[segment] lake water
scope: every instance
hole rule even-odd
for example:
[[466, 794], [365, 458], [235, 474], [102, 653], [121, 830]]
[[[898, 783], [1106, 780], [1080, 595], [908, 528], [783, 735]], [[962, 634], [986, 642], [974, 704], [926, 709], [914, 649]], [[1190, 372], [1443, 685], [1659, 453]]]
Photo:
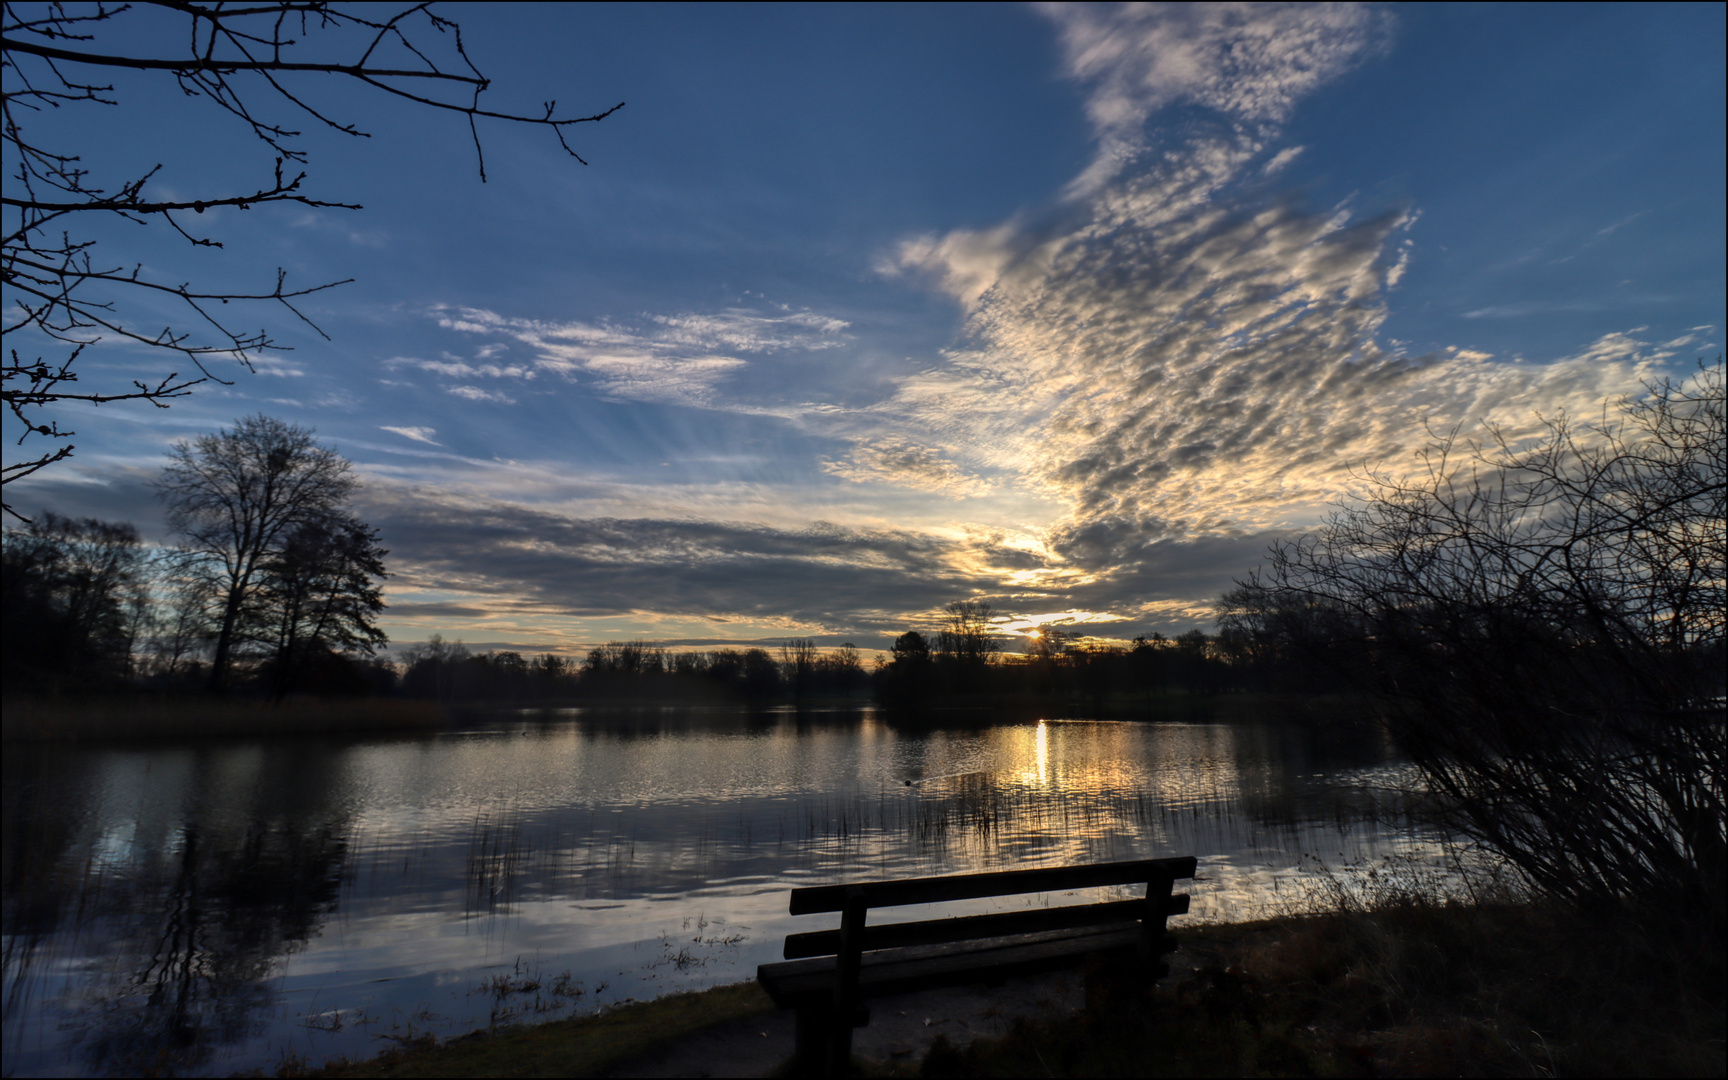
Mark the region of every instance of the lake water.
[[[1408, 769], [1376, 738], [1331, 736], [1275, 723], [967, 722], [910, 731], [868, 711], [640, 709], [501, 712], [455, 732], [415, 737], [258, 739], [125, 747], [7, 749], [4, 759], [4, 1074], [214, 1074], [274, 1066], [285, 1057], [371, 1056], [398, 1039], [571, 1014], [624, 1000], [749, 979], [790, 931], [826, 927], [785, 915], [788, 888], [841, 881], [1194, 854], [1201, 863], [1190, 920], [1242, 920], [1284, 908], [1326, 872], [1393, 858], [1439, 861], [1443, 843], [1395, 812]], [[1065, 903], [1062, 895], [1001, 903]]]

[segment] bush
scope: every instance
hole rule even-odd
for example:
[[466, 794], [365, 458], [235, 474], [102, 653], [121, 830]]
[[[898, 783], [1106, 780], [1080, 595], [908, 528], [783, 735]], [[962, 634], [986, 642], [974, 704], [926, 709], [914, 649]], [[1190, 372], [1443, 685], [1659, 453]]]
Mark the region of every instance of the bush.
[[1541, 437], [1521, 446], [1498, 434], [1486, 447], [1443, 438], [1423, 457], [1426, 468], [1414, 481], [1373, 474], [1366, 504], [1337, 513], [1317, 532], [1272, 550], [1269, 567], [1232, 596], [1261, 612], [1256, 625], [1277, 628], [1292, 647], [1323, 658], [1379, 697], [1392, 733], [1425, 774], [1450, 826], [1498, 851], [1543, 891], [1597, 911], [1649, 900], [1680, 916], [1676, 924], [1721, 940], [1725, 916], [1724, 711], [1725, 453], [1723, 365], [1720, 358], [1683, 382], [1663, 381], [1594, 425], [1548, 418]]

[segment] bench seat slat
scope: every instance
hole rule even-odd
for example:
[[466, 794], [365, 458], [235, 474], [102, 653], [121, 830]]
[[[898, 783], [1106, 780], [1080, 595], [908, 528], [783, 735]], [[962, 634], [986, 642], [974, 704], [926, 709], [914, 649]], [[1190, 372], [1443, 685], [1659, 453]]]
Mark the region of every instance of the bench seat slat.
[[[864, 931], [863, 946], [864, 951], [962, 941], [1127, 922], [1140, 919], [1145, 911], [1145, 900], [1122, 901], [871, 926]], [[841, 944], [839, 930], [825, 930], [788, 935], [782, 953], [787, 960], [835, 954]], [[1189, 896], [1170, 896], [1161, 917], [1188, 913]]]
[[[859, 973], [859, 989], [862, 994], [875, 995], [950, 983], [970, 981], [982, 975], [998, 977], [1068, 964], [1078, 957], [1094, 953], [1134, 948], [1142, 931], [1138, 922], [1111, 926], [1006, 936], [962, 943], [884, 950], [864, 956]], [[836, 962], [832, 956], [761, 965], [757, 978], [778, 1005], [794, 1005], [798, 999], [824, 999], [832, 996]], [[1165, 950], [1174, 947], [1173, 939], [1161, 937]]]
[[943, 902], [1033, 892], [1046, 892], [1146, 882], [1154, 878], [1190, 878], [1194, 873], [1198, 861], [1193, 857], [1140, 860], [1077, 867], [1047, 868], [804, 888], [791, 891], [789, 906], [790, 915], [840, 911], [850, 895], [860, 896], [869, 908]]

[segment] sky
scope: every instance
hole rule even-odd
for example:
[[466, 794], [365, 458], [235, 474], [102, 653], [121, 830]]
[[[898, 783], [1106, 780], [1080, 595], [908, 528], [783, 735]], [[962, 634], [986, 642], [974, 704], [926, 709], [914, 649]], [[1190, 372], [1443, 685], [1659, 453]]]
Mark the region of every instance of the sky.
[[[571, 131], [579, 165], [540, 128], [481, 123], [485, 184], [464, 120], [323, 78], [295, 90], [369, 136], [322, 130], [254, 86], [256, 108], [303, 127], [308, 191], [364, 209], [212, 209], [193, 224], [221, 250], [116, 220], [87, 227], [101, 259], [158, 281], [240, 289], [354, 279], [300, 305], [328, 340], [280, 309], [245, 307], [236, 320], [291, 347], [172, 404], [64, 410], [76, 456], [6, 490], [20, 509], [133, 521], [152, 539], [169, 540], [151, 484], [173, 445], [259, 412], [307, 426], [352, 461], [363, 485], [356, 506], [390, 551], [384, 627], [399, 644], [440, 633], [473, 646], [580, 654], [592, 642], [643, 638], [695, 649], [808, 638], [877, 649], [961, 599], [987, 600], [1011, 635], [1045, 623], [1110, 640], [1211, 626], [1211, 603], [1285, 540], [1362, 494], [1367, 473], [1408, 471], [1437, 434], [1534, 433], [1542, 415], [1602, 416], [1603, 405], [1720, 353], [1725, 318], [1725, 10], [1722, 5], [589, 5], [440, 4], [491, 84], [491, 109], [618, 113]], [[268, 178], [273, 156], [229, 115], [143, 74], [115, 76], [117, 108], [66, 107], [31, 130], [75, 148], [95, 174], [130, 178], [161, 162], [146, 194], [229, 195]], [[177, 366], [140, 348], [103, 342], [78, 360], [85, 384], [160, 375]], [[175, 46], [178, 27], [141, 21], [126, 28], [126, 47]], [[8, 462], [47, 445], [5, 418]], [[187, 324], [180, 312], [128, 302], [135, 325]]]

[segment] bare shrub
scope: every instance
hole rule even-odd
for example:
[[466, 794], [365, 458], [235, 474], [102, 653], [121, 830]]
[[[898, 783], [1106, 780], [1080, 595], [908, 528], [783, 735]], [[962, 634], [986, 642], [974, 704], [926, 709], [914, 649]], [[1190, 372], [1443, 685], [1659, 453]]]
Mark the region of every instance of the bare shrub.
[[1725, 914], [1724, 712], [1725, 454], [1723, 365], [1720, 358], [1681, 382], [1665, 380], [1591, 424], [1550, 417], [1540, 438], [1518, 445], [1497, 433], [1487, 446], [1440, 438], [1414, 480], [1372, 473], [1365, 503], [1339, 512], [1315, 533], [1272, 549], [1269, 566], [1235, 593], [1293, 648], [1323, 659], [1377, 695], [1392, 733], [1423, 771], [1449, 825], [1504, 856], [1539, 889], [1596, 911], [1655, 900], [1691, 927], [1720, 938]]

